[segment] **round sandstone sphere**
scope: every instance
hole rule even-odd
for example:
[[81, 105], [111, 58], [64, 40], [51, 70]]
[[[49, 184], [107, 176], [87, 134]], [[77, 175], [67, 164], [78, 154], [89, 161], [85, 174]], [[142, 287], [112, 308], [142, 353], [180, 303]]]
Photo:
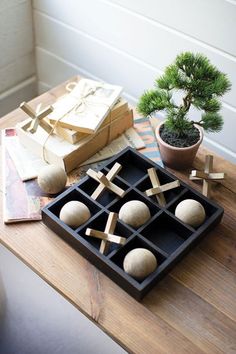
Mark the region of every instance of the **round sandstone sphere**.
[[195, 200], [191, 199], [188, 199], [184, 200], [178, 204], [175, 210], [175, 216], [185, 223], [193, 227], [197, 227], [201, 225], [204, 221], [206, 216], [204, 206], [203, 208], [202, 204]]
[[137, 228], [142, 225], [146, 222], [151, 218], [150, 210], [144, 202], [137, 200], [131, 200], [133, 201], [126, 202], [121, 208], [119, 212], [119, 219], [126, 223], [127, 224], [135, 228]]
[[70, 201], [65, 204], [62, 208], [60, 212], [59, 217], [64, 223], [74, 228], [78, 227], [87, 221], [91, 216], [90, 210], [88, 208], [84, 203], [77, 201]]
[[40, 187], [45, 193], [52, 194], [56, 194], [62, 191], [65, 187], [67, 180], [67, 176], [65, 172], [61, 167], [54, 165], [50, 165], [43, 167], [40, 171], [38, 175], [38, 183]]
[[133, 277], [138, 280], [142, 280], [145, 278], [154, 271], [157, 267], [157, 262], [156, 258], [152, 252], [144, 248], [137, 248], [132, 250], [128, 253], [127, 254], [124, 259], [123, 264], [124, 271]]

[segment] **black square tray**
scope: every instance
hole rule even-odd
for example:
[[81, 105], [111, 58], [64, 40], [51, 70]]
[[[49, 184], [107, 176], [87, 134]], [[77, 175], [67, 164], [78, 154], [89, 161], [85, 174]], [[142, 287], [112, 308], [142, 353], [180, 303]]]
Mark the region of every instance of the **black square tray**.
[[[155, 198], [146, 196], [144, 191], [152, 187], [148, 174], [146, 169], [154, 167], [162, 184], [177, 180], [177, 178], [133, 149], [128, 147], [111, 159], [103, 166], [102, 170], [106, 175], [116, 161], [121, 164], [122, 168], [118, 176], [112, 181], [126, 191], [125, 196], [121, 199], [113, 193], [106, 190], [95, 202], [90, 196], [98, 185], [96, 181], [87, 176], [78, 183], [69, 188], [58, 196], [42, 210], [42, 217], [45, 224], [76, 249], [87, 259], [136, 299], [140, 300], [189, 250], [199, 242], [201, 238], [221, 220], [223, 212], [222, 208], [180, 180], [180, 187], [171, 190], [164, 193], [167, 203], [165, 207], [161, 207]], [[122, 204], [132, 199], [144, 201], [149, 207], [152, 218], [137, 230], [118, 220], [114, 234], [127, 238], [126, 244], [122, 246], [112, 244], [108, 254], [104, 255], [99, 252], [100, 240], [85, 235], [86, 227], [104, 231], [109, 212], [118, 212]], [[142, 281], [136, 280], [123, 271], [123, 261], [126, 254], [131, 250], [138, 247], [142, 247], [150, 250], [157, 258], [158, 266], [156, 270]], [[196, 229], [181, 222], [174, 214], [176, 205], [182, 200], [191, 198], [198, 201], [205, 207], [206, 218], [203, 224]], [[59, 219], [60, 210], [65, 203], [72, 200], [77, 200], [86, 204], [90, 210], [92, 216], [86, 223], [74, 230]]]

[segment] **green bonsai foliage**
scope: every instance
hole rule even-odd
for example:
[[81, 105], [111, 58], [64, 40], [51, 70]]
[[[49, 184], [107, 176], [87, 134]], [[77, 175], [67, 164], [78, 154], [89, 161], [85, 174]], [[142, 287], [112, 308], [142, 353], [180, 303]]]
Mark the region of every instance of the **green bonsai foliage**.
[[[210, 62], [206, 57], [200, 54], [194, 54], [190, 52], [184, 52], [177, 56], [175, 62], [166, 68], [164, 74], [156, 80], [155, 89], [147, 91], [139, 98], [138, 111], [143, 115], [148, 116], [158, 111], [166, 111], [166, 116], [165, 127], [170, 133], [173, 132], [179, 137], [188, 135], [193, 129], [193, 124], [199, 124], [206, 132], [217, 132], [221, 130], [223, 126], [223, 117], [217, 112], [221, 109], [221, 104], [219, 98], [230, 89], [231, 84], [226, 75], [218, 70]], [[202, 111], [201, 120], [197, 122], [190, 120], [188, 116], [189, 110], [192, 105]], [[182, 101], [178, 106], [174, 100], [172, 95], [178, 91], [183, 95]]]

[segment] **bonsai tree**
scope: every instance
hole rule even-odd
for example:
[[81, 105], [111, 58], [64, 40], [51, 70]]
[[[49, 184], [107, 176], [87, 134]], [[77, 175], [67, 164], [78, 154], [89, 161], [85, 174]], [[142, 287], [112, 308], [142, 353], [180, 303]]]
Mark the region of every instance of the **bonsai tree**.
[[[207, 132], [219, 132], [223, 126], [223, 119], [219, 112], [221, 105], [219, 98], [230, 89], [231, 84], [225, 73], [220, 72], [215, 66], [214, 67], [206, 57], [200, 54], [194, 54], [190, 52], [184, 52], [177, 56], [175, 62], [166, 68], [164, 74], [156, 80], [156, 87], [152, 90], [146, 91], [140, 98], [138, 104], [138, 111], [143, 115], [148, 116], [158, 111], [166, 111], [166, 119], [164, 125], [160, 131], [162, 139], [171, 145], [179, 147], [190, 146], [196, 143], [199, 138], [199, 133], [193, 124], [198, 124]], [[192, 105], [202, 112], [200, 121], [194, 121], [189, 118], [189, 111]], [[176, 104], [176, 93], [181, 95], [181, 100], [180, 104]]]

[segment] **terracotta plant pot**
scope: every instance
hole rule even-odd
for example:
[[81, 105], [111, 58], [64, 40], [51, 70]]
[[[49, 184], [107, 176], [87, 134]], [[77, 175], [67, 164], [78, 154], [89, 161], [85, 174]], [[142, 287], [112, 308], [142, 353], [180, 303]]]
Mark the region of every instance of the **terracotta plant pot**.
[[189, 147], [180, 148], [176, 147], [170, 145], [164, 141], [162, 139], [159, 132], [161, 127], [164, 123], [165, 122], [162, 122], [157, 126], [156, 131], [156, 136], [159, 146], [161, 156], [164, 164], [169, 167], [179, 170], [185, 169], [191, 167], [192, 165], [198, 149], [203, 139], [203, 132], [202, 128], [197, 125], [195, 127], [199, 130], [200, 136], [200, 138], [198, 142], [193, 145]]

